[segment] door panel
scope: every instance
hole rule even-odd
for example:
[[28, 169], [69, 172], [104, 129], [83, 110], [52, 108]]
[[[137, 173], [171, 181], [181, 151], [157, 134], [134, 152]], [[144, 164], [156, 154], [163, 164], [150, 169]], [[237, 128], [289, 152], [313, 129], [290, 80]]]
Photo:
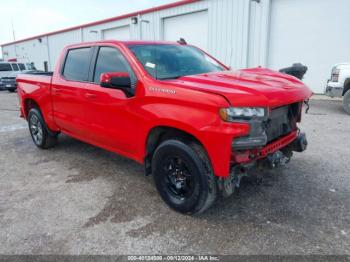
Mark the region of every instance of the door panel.
[[52, 84], [52, 98], [55, 123], [64, 131], [76, 136], [83, 138], [85, 137], [89, 127], [86, 122], [85, 111], [85, 90], [92, 83], [88, 83], [90, 65], [93, 49], [89, 47], [75, 49], [68, 50], [62, 75], [55, 75]]
[[130, 142], [125, 134], [130, 126], [131, 119], [127, 110], [128, 106], [129, 100], [122, 91], [114, 89], [104, 88], [96, 84], [84, 90], [84, 96], [86, 108], [84, 108], [86, 120], [89, 126], [89, 131], [88, 136], [91, 141], [100, 145], [114, 148], [122, 151], [129, 152], [130, 150], [129, 146]]
[[132, 130], [136, 127], [137, 123], [132, 115], [131, 105], [135, 98], [128, 98], [122, 90], [101, 87], [99, 79], [102, 73], [111, 72], [128, 72], [133, 83], [136, 83], [136, 78], [130, 66], [118, 48], [104, 46], [99, 48], [96, 59], [96, 62], [92, 79], [94, 83], [84, 90], [85, 105], [84, 109], [86, 120], [89, 126], [89, 138], [96, 144], [131, 154], [132, 149], [130, 137], [132, 134]]
[[76, 136], [83, 138], [89, 133], [89, 124], [86, 119], [86, 91], [91, 84], [89, 83], [84, 83], [74, 82], [62, 80], [58, 83], [53, 84], [52, 89], [52, 97], [53, 101], [54, 115], [55, 123], [64, 131]]

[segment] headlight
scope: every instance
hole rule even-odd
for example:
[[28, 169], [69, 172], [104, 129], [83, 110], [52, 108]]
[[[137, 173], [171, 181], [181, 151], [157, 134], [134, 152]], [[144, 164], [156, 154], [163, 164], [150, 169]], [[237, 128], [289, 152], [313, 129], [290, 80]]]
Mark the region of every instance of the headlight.
[[220, 109], [220, 116], [224, 121], [231, 122], [242, 119], [252, 119], [256, 118], [259, 119], [263, 119], [267, 118], [268, 112], [267, 108], [259, 107], [230, 107], [228, 108], [224, 108]]

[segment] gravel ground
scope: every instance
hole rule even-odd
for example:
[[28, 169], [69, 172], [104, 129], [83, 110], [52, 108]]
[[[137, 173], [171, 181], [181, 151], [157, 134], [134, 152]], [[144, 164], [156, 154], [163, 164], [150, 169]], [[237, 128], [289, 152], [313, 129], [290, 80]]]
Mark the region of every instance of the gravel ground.
[[350, 139], [350, 116], [345, 114], [340, 101], [312, 100], [309, 115], [304, 115], [302, 127], [307, 133], [309, 141], [308, 151], [296, 155], [286, 167], [265, 174], [261, 185], [245, 180], [238, 194], [226, 199], [221, 199], [205, 214], [194, 217], [180, 215], [166, 207], [156, 192], [152, 178], [143, 176], [143, 167], [127, 159], [62, 135], [56, 148], [49, 150], [39, 150], [32, 143], [25, 121], [18, 117], [16, 94], [0, 93], [0, 254], [216, 254], [350, 254]]

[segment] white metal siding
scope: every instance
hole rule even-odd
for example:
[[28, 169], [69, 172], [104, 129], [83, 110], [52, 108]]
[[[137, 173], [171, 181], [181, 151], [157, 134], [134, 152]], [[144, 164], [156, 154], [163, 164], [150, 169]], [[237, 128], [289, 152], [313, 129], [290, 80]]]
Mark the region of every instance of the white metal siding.
[[103, 39], [108, 40], [130, 40], [130, 26], [128, 25], [126, 26], [124, 26], [107, 29], [103, 30], [102, 33]]
[[48, 60], [47, 37], [42, 37], [40, 43], [39, 39], [31, 40], [3, 47], [3, 52], [8, 53], [8, 58], [17, 58], [17, 61], [27, 63], [35, 62], [34, 63], [38, 70], [44, 70], [44, 61], [48, 61]]
[[267, 62], [268, 42], [270, 22], [270, 0], [261, 0], [260, 3], [256, 2], [251, 2], [250, 7], [249, 32], [248, 51], [248, 67], [266, 66]]
[[333, 65], [340, 62], [350, 61], [350, 35], [348, 32], [348, 22], [350, 11], [350, 0], [310, 0], [306, 1], [284, 0], [272, 0], [270, 42], [269, 49], [268, 66], [274, 69], [290, 66], [293, 62], [300, 62], [308, 66], [309, 69], [305, 77], [304, 81], [311, 87], [314, 92], [320, 93], [324, 91], [324, 86], [327, 79], [330, 75], [330, 71]]
[[[130, 39], [135, 40], [163, 40], [163, 21], [171, 17], [204, 11], [207, 10], [208, 14], [208, 24], [203, 26], [201, 21], [195, 22], [193, 26], [207, 32], [206, 34], [200, 37], [207, 40], [207, 44], [199, 44], [207, 51], [226, 64], [235, 68], [239, 68], [246, 67], [248, 62], [248, 50], [249, 20], [250, 14], [249, 10], [250, 0], [203, 0], [193, 3], [148, 13], [141, 16], [142, 20], [146, 20], [148, 22], [142, 22], [137, 25], [131, 24], [130, 18], [127, 18], [102, 24], [86, 27], [79, 30], [70, 31], [48, 36], [50, 59], [49, 58], [50, 65], [49, 69], [53, 70], [60, 52], [64, 45], [84, 41], [94, 41], [103, 39], [103, 30], [117, 27], [130, 26]], [[36, 66], [49, 59], [44, 54], [48, 52], [45, 48], [31, 52], [29, 60], [34, 61], [34, 57], [42, 57], [41, 62], [35, 62]], [[190, 43], [196, 44], [198, 40], [187, 37]], [[16, 57], [14, 52], [10, 51], [8, 57], [12, 58]], [[22, 47], [24, 42], [15, 44]], [[7, 46], [3, 49], [12, 49]], [[30, 40], [35, 42], [37, 40]]]
[[229, 65], [236, 69], [246, 67], [247, 63], [248, 36], [249, 24], [249, 9], [250, 1], [242, 0], [220, 0], [216, 1], [209, 1], [210, 4], [209, 9], [210, 16], [209, 23], [210, 27], [209, 28], [209, 52], [218, 58], [227, 65]]
[[208, 47], [208, 13], [209, 12], [205, 11], [198, 12], [176, 16], [163, 19], [163, 40], [170, 41], [177, 41], [181, 38], [184, 38], [187, 42], [197, 46], [207, 51]]
[[134, 40], [137, 34], [137, 25], [134, 25], [130, 23], [130, 18], [125, 18], [127, 19], [123, 19], [115, 21], [97, 25], [86, 27], [82, 29], [83, 33], [83, 41], [95, 41], [102, 40], [103, 38], [103, 30], [108, 30], [112, 28], [117, 28], [129, 26], [130, 34], [130, 38]]
[[62, 49], [67, 45], [81, 42], [82, 40], [81, 30], [71, 30], [73, 31], [64, 32], [62, 33], [49, 36], [48, 37], [49, 59], [49, 70], [53, 70], [55, 67], [60, 54], [61, 54]]

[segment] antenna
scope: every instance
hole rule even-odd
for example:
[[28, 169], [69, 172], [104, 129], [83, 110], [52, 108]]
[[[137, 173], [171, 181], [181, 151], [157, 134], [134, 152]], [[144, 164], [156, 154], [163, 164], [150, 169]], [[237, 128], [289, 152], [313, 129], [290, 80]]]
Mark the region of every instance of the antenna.
[[185, 39], [183, 38], [181, 38], [176, 42], [182, 45], [187, 45], [187, 43]]

